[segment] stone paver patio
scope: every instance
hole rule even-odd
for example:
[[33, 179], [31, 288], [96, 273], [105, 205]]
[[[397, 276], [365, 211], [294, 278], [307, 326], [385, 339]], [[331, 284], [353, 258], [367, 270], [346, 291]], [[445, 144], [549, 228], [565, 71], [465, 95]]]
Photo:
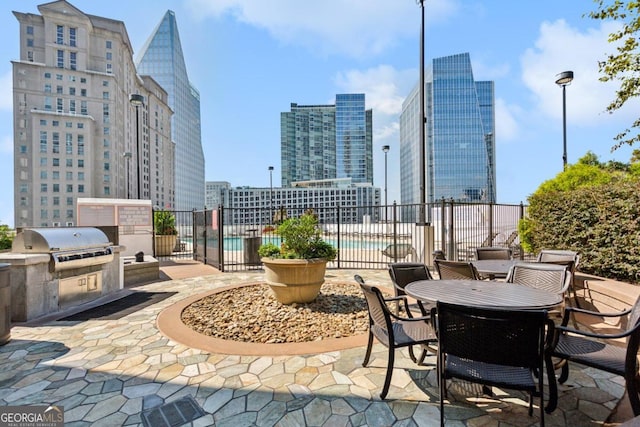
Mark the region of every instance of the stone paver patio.
[[[186, 298], [224, 286], [262, 281], [262, 271], [188, 277], [143, 285], [131, 289], [158, 292], [177, 292], [171, 297], [115, 320], [63, 321], [52, 319], [12, 327], [10, 343], [0, 347], [0, 405], [56, 405], [65, 407], [65, 426], [97, 426], [142, 425], [142, 411], [191, 395], [207, 414], [186, 425], [203, 426], [363, 426], [420, 426], [439, 425], [438, 395], [433, 356], [428, 357], [424, 366], [416, 366], [409, 358], [406, 350], [398, 355], [387, 400], [381, 401], [379, 395], [386, 371], [387, 349], [377, 343], [371, 366], [362, 368], [365, 345], [318, 353], [310, 342], [308, 354], [288, 355], [241, 355], [233, 353], [233, 347], [207, 351], [180, 343], [161, 334], [155, 320], [163, 310]], [[546, 424], [552, 426], [576, 426], [604, 424], [624, 394], [624, 379], [603, 372], [574, 366], [568, 383], [559, 386], [559, 409], [545, 417]], [[519, 426], [540, 425], [536, 410], [529, 418], [527, 397], [520, 393], [496, 390], [493, 399], [482, 395], [479, 387], [453, 381], [445, 409], [448, 426]], [[357, 271], [372, 285], [391, 286], [385, 270]], [[330, 270], [328, 280], [353, 281], [354, 270]]]

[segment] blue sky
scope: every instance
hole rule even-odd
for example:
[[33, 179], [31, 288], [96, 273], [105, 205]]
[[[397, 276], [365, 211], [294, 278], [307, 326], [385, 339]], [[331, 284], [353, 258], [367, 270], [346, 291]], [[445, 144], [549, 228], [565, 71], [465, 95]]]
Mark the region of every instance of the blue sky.
[[[384, 155], [380, 147], [388, 144], [388, 200], [399, 200], [399, 176], [398, 121], [402, 103], [419, 78], [420, 9], [414, 0], [331, 0], [313, 1], [287, 0], [162, 0], [113, 1], [75, 0], [71, 4], [88, 14], [123, 20], [136, 55], [169, 8], [175, 12], [189, 76], [201, 95], [202, 139], [206, 165], [206, 180], [228, 181], [234, 186], [269, 186], [268, 166], [274, 165], [273, 183], [280, 185], [280, 113], [290, 109], [290, 103], [317, 104], [334, 103], [335, 93], [365, 93], [367, 107], [374, 110], [374, 181], [381, 188], [384, 184]], [[562, 91], [555, 83], [555, 75], [568, 69], [575, 72], [574, 82], [567, 88], [567, 127], [568, 163], [574, 163], [590, 149], [604, 161], [613, 159], [628, 162], [633, 148], [626, 146], [612, 153], [613, 137], [631, 124], [640, 110], [637, 102], [612, 115], [604, 111], [615, 95], [615, 85], [598, 82], [598, 62], [615, 50], [606, 40], [617, 24], [592, 20], [585, 15], [596, 6], [592, 1], [426, 0], [425, 56], [427, 63], [433, 58], [469, 51], [476, 80], [495, 80], [496, 116], [496, 158], [498, 203], [520, 203], [542, 183], [562, 170]], [[37, 6], [44, 1], [14, 0], [1, 2], [0, 35], [4, 43], [0, 67], [0, 182], [6, 183], [0, 197], [0, 222], [13, 225], [12, 94], [11, 61], [18, 58], [18, 23], [11, 11], [38, 13]]]

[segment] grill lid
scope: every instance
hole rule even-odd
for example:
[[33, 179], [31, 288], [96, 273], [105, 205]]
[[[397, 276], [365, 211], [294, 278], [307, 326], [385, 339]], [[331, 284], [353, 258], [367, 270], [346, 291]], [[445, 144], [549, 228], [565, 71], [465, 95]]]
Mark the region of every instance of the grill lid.
[[62, 251], [92, 249], [109, 246], [111, 244], [103, 231], [97, 228], [91, 227], [68, 227], [64, 228], [26, 228], [15, 236], [12, 246], [12, 251], [22, 253], [48, 253]]

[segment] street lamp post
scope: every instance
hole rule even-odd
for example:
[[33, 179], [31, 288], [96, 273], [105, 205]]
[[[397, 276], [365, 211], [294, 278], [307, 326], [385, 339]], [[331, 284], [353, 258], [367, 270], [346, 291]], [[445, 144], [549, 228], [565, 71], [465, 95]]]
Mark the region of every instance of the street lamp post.
[[127, 192], [127, 199], [130, 199], [131, 197], [130, 187], [129, 183], [130, 169], [130, 161], [132, 156], [131, 152], [128, 151], [122, 154], [125, 159], [126, 163], [126, 180], [125, 180]]
[[567, 148], [566, 125], [566, 86], [572, 82], [574, 75], [573, 71], [566, 71], [557, 75], [555, 83], [562, 87], [563, 111], [563, 170], [566, 170], [567, 162]]
[[419, 83], [420, 113], [419, 138], [420, 148], [419, 152], [420, 178], [420, 196], [419, 219], [418, 223], [421, 225], [426, 225], [426, 217], [425, 213], [426, 205], [426, 166], [425, 128], [426, 122], [425, 109], [425, 105], [424, 56], [425, 19], [424, 4], [424, 0], [416, 0], [421, 9], [421, 23], [420, 46], [420, 74]]
[[270, 204], [269, 202], [270, 210], [270, 218], [269, 223], [271, 224], [273, 221], [273, 188], [272, 175], [274, 168], [273, 166], [269, 166], [268, 168], [270, 176]]
[[129, 98], [131, 105], [135, 106], [136, 112], [136, 152], [137, 174], [137, 198], [140, 199], [141, 197], [141, 189], [142, 185], [141, 181], [140, 160], [140, 156], [141, 152], [140, 147], [140, 136], [139, 113], [139, 107], [144, 105], [144, 96], [139, 94], [130, 94], [130, 98]]
[[385, 204], [384, 213], [385, 213], [384, 218], [385, 224], [388, 220], [387, 210], [388, 208], [387, 193], [387, 154], [391, 146], [387, 145], [383, 145], [382, 148], [382, 152], [383, 150], [385, 156], [384, 159], [384, 206]]

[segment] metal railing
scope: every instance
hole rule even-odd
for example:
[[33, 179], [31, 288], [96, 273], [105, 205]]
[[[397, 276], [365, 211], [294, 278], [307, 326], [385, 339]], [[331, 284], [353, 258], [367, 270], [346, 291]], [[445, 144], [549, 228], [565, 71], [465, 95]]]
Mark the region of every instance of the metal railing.
[[[431, 265], [433, 250], [442, 250], [448, 259], [465, 260], [473, 258], [476, 247], [491, 246], [509, 246], [521, 258], [528, 257], [520, 249], [518, 233], [518, 222], [526, 215], [526, 205], [463, 203], [443, 200], [426, 206], [427, 226], [416, 223], [420, 213], [420, 205], [358, 206], [351, 207], [311, 208], [318, 217], [324, 238], [338, 249], [338, 258], [328, 264], [328, 268], [380, 269], [395, 261], [419, 261]], [[261, 244], [269, 241], [279, 244], [279, 236], [273, 232], [277, 220], [301, 215], [306, 209], [279, 209], [274, 213], [268, 208], [264, 209], [232, 208], [222, 206], [213, 210], [180, 212], [176, 216], [179, 235], [176, 251], [170, 256], [191, 258], [211, 265], [222, 271], [238, 271], [262, 268], [257, 251]], [[387, 221], [377, 219], [386, 217]]]

